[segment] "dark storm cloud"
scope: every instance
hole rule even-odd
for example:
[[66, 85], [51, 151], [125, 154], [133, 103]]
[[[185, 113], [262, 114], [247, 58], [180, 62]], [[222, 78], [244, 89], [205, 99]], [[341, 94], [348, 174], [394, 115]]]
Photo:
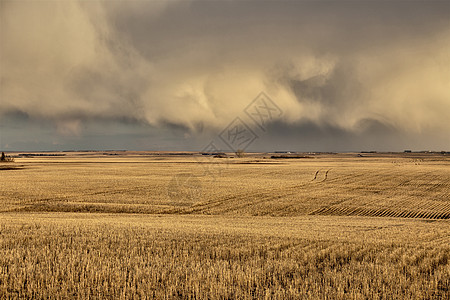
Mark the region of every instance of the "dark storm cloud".
[[[272, 136], [283, 136], [287, 143], [296, 136], [307, 137], [310, 130], [323, 147], [331, 147], [328, 140], [345, 140], [346, 144], [361, 148], [374, 138], [388, 146], [400, 146], [393, 137], [418, 136], [418, 140], [433, 136], [435, 146], [450, 145], [448, 138], [450, 111], [450, 4], [446, 1], [365, 1], [361, 2], [351, 1], [145, 1], [113, 2], [1, 1], [1, 99], [0, 116], [23, 114], [38, 123], [53, 124], [58, 135], [84, 137], [90, 134], [88, 123], [136, 124], [139, 128], [157, 128], [177, 131], [193, 137], [215, 130], [220, 131], [230, 120], [239, 115], [249, 102], [262, 91], [267, 92], [285, 113], [278, 122], [286, 127], [274, 126]], [[8, 126], [22, 119], [9, 116]], [[105, 135], [111, 134], [105, 125]]]

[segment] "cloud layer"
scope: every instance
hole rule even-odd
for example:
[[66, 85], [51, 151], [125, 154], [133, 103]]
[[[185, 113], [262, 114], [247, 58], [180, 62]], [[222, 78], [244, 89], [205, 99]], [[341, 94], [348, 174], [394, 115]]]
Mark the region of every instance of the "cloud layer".
[[286, 141], [312, 126], [331, 132], [346, 132], [358, 139], [358, 135], [371, 132], [374, 125], [388, 129], [390, 135], [423, 136], [433, 133], [439, 146], [450, 144], [446, 133], [450, 131], [450, 38], [450, 4], [446, 2], [322, 2], [266, 1], [259, 3], [251, 1], [146, 1], [116, 2], [1, 1], [1, 35], [0, 70], [1, 96], [0, 117], [14, 123], [13, 116], [19, 114], [36, 123], [42, 122], [53, 126], [57, 135], [66, 137], [90, 135], [88, 122], [138, 124], [152, 128], [182, 127], [193, 136], [222, 128], [243, 110], [250, 101], [263, 90], [270, 95], [284, 113], [275, 129], [283, 127], [295, 129]]

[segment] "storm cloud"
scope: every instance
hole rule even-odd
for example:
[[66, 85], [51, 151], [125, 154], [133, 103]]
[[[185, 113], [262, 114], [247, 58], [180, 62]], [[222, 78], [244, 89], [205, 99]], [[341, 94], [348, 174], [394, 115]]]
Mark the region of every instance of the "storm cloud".
[[[58, 144], [63, 147], [123, 148], [129, 146], [138, 149], [159, 148], [201, 148], [202, 138], [218, 132], [233, 119], [263, 90], [278, 104], [284, 114], [270, 127], [270, 134], [256, 143], [253, 150], [269, 150], [271, 141], [278, 138], [282, 147], [313, 150], [353, 150], [382, 145], [383, 149], [397, 149], [404, 146], [437, 148], [450, 147], [450, 3], [446, 1], [362, 1], [325, 1], [126, 1], [1, 1], [0, 23], [1, 147], [21, 148], [34, 147], [26, 126], [33, 126], [33, 138], [41, 135], [42, 147]], [[92, 135], [103, 137], [107, 142], [96, 144]], [[140, 144], [139, 140], [151, 136], [153, 143]]]

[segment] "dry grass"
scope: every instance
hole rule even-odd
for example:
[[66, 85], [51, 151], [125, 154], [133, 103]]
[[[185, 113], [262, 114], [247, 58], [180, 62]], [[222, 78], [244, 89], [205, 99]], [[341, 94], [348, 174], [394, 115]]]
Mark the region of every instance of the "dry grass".
[[[186, 158], [125, 156], [111, 157], [91, 157], [39, 158], [20, 160], [25, 169], [16, 172], [2, 171], [2, 177], [8, 184], [3, 186], [0, 201], [5, 204], [0, 209], [4, 211], [48, 211], [81, 212], [209, 214], [290, 216], [310, 214], [407, 217], [411, 218], [450, 219], [450, 160], [444, 156], [418, 160], [408, 158], [386, 157], [367, 158], [326, 156], [318, 158], [282, 161], [269, 159], [233, 159], [226, 163], [214, 165], [212, 171], [220, 169], [221, 174], [216, 177], [204, 174], [207, 161], [199, 163], [191, 157]], [[180, 192], [177, 197], [171, 197], [172, 179], [179, 174], [187, 176], [194, 175], [199, 187], [193, 194]], [[220, 158], [212, 162], [228, 161]]]
[[[250, 218], [190, 216], [152, 216], [64, 214], [6, 214], [1, 222], [0, 267], [0, 294], [25, 298], [33, 297], [128, 298], [146, 297], [167, 298], [238, 298], [242, 299], [261, 298], [338, 298], [374, 299], [378, 298], [443, 299], [449, 295], [450, 272], [449, 267], [449, 230], [447, 221], [426, 222], [413, 220], [375, 219], [328, 217], [305, 217], [283, 218], [258, 217]], [[412, 241], [411, 235], [420, 236]]]
[[129, 155], [107, 157], [85, 156], [22, 158], [15, 160], [22, 169], [2, 170], [0, 228], [0, 298], [162, 298], [223, 299], [282, 298], [387, 299], [398, 298], [421, 299], [444, 299], [450, 297], [450, 222], [450, 161], [444, 156], [403, 157], [390, 155], [359, 158], [354, 155], [324, 156], [293, 160], [276, 160], [253, 157], [232, 160], [217, 178], [202, 176], [207, 164], [190, 157], [172, 157]]

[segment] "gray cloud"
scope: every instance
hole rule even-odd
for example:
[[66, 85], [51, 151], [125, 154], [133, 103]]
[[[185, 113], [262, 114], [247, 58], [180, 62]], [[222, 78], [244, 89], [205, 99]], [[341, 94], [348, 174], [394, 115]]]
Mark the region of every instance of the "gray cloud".
[[[274, 126], [275, 136], [283, 136], [287, 144], [314, 131], [317, 147], [333, 148], [328, 142], [330, 136], [345, 137], [346, 144], [364, 148], [373, 138], [389, 147], [400, 147], [399, 140], [392, 137], [415, 136], [436, 146], [450, 145], [448, 136], [450, 111], [450, 4], [445, 1], [324, 2], [266, 1], [149, 1], [113, 2], [1, 1], [0, 60], [1, 99], [0, 114], [2, 131], [10, 131], [11, 124], [24, 122], [16, 116], [25, 115], [33, 122], [48, 124], [60, 139], [78, 138], [80, 142], [91, 134], [94, 124], [119, 124], [124, 128], [142, 128], [163, 134], [174, 130], [186, 136], [202, 139], [202, 134], [218, 131], [239, 114], [260, 91], [266, 91], [284, 111], [280, 126]], [[104, 135], [109, 137], [111, 125], [105, 126]], [[10, 142], [0, 141], [1, 148]], [[280, 132], [290, 132], [290, 137]], [[42, 133], [48, 136], [50, 129]]]

